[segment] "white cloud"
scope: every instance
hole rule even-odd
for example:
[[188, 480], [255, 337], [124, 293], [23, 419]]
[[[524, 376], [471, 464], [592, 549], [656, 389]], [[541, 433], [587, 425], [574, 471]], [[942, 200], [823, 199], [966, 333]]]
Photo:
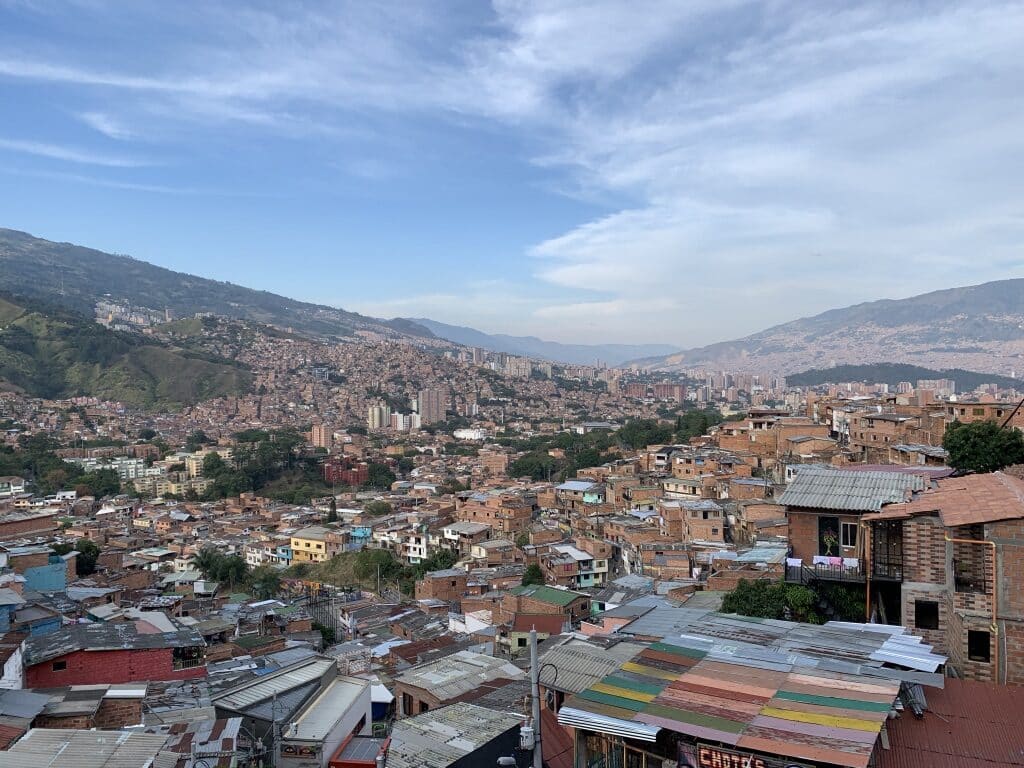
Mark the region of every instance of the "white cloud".
[[125, 140], [133, 137], [133, 133], [122, 124], [119, 120], [101, 112], [82, 112], [77, 117], [84, 123], [96, 131], [110, 138], [118, 140]]
[[[204, 4], [179, 55], [116, 64], [54, 54], [50, 62], [13, 47], [0, 64], [0, 77], [72, 85], [87, 95], [116, 91], [122, 105], [164, 122], [241, 123], [298, 135], [312, 124], [325, 137], [357, 115], [444, 117], [499, 125], [535, 149], [534, 160], [580, 197], [619, 201], [614, 211], [535, 245], [522, 256], [521, 271], [536, 278], [539, 291], [474, 289], [465, 295], [433, 294], [361, 305], [373, 314], [430, 314], [440, 320], [512, 332], [546, 333], [563, 341], [606, 336], [693, 344], [722, 339], [830, 306], [885, 296], [903, 296], [939, 287], [1022, 274], [1018, 247], [1024, 232], [1024, 105], [1019, 92], [1024, 76], [1024, 4], [994, 0], [969, 4], [868, 2], [849, 6], [739, 2], [597, 2], [497, 0], [486, 19], [471, 5], [471, 19], [405, 3], [347, 3], [246, 9], [234, 4]], [[346, 173], [377, 179], [388, 170], [388, 157], [340, 158]], [[112, 108], [96, 108], [82, 119], [114, 139], [124, 123]], [[79, 163], [98, 156], [47, 145], [33, 145], [37, 154]], [[145, 13], [168, 13], [150, 4]]]
[[82, 149], [34, 141], [0, 138], [0, 150], [4, 150], [58, 160], [81, 164], [128, 168], [150, 165], [147, 161], [131, 157], [105, 154]]

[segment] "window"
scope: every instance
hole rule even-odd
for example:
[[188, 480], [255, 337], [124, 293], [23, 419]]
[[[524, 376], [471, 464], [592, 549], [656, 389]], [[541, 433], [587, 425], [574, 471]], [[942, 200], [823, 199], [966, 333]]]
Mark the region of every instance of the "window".
[[858, 527], [856, 523], [841, 523], [841, 546], [851, 548], [856, 546], [858, 531]]
[[938, 629], [939, 617], [938, 602], [927, 600], [915, 600], [915, 627], [918, 629]]
[[413, 700], [411, 695], [407, 693], [402, 693], [402, 705], [403, 713], [410, 716], [414, 714], [413, 709]]
[[527, 642], [526, 638], [519, 637], [517, 641], [517, 645], [521, 648], [526, 647]]
[[717, 528], [712, 528], [711, 531], [711, 535], [713, 536], [717, 536], [719, 531], [719, 529]]
[[52, 671], [62, 671], [66, 670], [67, 666], [66, 660], [59, 661], [54, 661], [52, 664]]
[[972, 415], [977, 416], [984, 416], [985, 414], [985, 409], [983, 408], [973, 408], [972, 411]]
[[968, 630], [968, 658], [973, 661], [986, 662], [990, 662], [990, 633], [987, 631], [982, 631]]

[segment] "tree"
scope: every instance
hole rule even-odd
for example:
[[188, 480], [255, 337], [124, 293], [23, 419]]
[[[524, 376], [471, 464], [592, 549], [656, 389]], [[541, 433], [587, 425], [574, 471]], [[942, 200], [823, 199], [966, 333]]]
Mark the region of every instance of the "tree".
[[819, 596], [813, 590], [803, 586], [787, 584], [783, 581], [772, 581], [762, 580], [752, 581], [741, 579], [734, 590], [724, 596], [721, 611], [725, 613], [735, 613], [740, 615], [783, 620], [792, 620], [815, 624], [821, 623], [820, 618], [813, 612]]
[[253, 571], [251, 581], [253, 594], [262, 599], [270, 599], [276, 597], [280, 589], [281, 581], [280, 573], [276, 569], [266, 566], [261, 566]]
[[516, 546], [521, 548], [529, 545], [530, 541], [529, 533], [523, 532], [516, 536], [515, 541]]
[[379, 500], [367, 502], [364, 506], [364, 512], [374, 516], [380, 516], [390, 514], [393, 510], [391, 505], [387, 502]]
[[329, 505], [329, 509], [326, 520], [329, 523], [337, 522], [338, 518], [337, 511], [337, 505], [335, 497], [331, 497]]
[[394, 556], [390, 550], [364, 548], [357, 553], [353, 567], [353, 573], [359, 579], [363, 580], [376, 579], [378, 575], [384, 580], [390, 580], [398, 577], [403, 569], [401, 564]]
[[373, 488], [385, 489], [389, 489], [396, 480], [396, 476], [386, 464], [371, 462], [368, 466], [368, 473], [369, 477], [366, 485]]
[[211, 579], [217, 578], [223, 556], [219, 550], [211, 546], [207, 546], [194, 553], [190, 559], [190, 564], [204, 576], [204, 578]]
[[150, 428], [144, 428], [139, 431], [138, 436], [139, 440], [147, 441], [151, 440], [157, 436], [157, 432]]
[[245, 583], [249, 575], [249, 567], [245, 560], [239, 555], [231, 555], [223, 558], [222, 559], [216, 575], [217, 580], [227, 582], [230, 588], [234, 588], [237, 585]]
[[195, 452], [203, 445], [213, 442], [202, 430], [195, 430], [186, 438], [186, 449], [191, 452]]
[[524, 572], [521, 584], [525, 586], [528, 585], [538, 584], [543, 585], [545, 582], [545, 578], [543, 572], [538, 564], [535, 563], [528, 565]]
[[640, 449], [652, 444], [665, 444], [673, 439], [673, 431], [669, 425], [660, 425], [657, 421], [650, 419], [643, 420], [632, 420], [626, 423], [616, 434], [617, 439], [625, 446], [632, 449]]
[[76, 573], [80, 576], [86, 576], [95, 572], [98, 558], [100, 554], [100, 548], [96, 543], [86, 538], [80, 538], [76, 543], [75, 547], [79, 554], [76, 560]]
[[1024, 463], [1024, 433], [1015, 428], [1003, 428], [998, 423], [990, 421], [981, 421], [970, 423], [955, 421], [946, 430], [943, 440], [943, 447], [948, 451], [948, 463], [957, 470], [965, 472], [993, 472], [1013, 464]]
[[86, 492], [79, 495], [89, 495], [99, 498], [118, 494], [121, 489], [120, 480], [115, 470], [109, 469], [100, 469], [82, 475], [77, 479], [76, 488], [83, 487]]

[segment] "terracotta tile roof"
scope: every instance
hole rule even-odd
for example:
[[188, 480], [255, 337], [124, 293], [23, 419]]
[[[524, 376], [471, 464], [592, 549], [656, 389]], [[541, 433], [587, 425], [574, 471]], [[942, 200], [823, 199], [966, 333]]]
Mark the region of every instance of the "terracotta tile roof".
[[964, 768], [968, 766], [985, 766], [989, 768], [1008, 768], [1012, 766], [1024, 766], [1024, 749], [1019, 731], [1021, 714], [1024, 710], [1024, 688], [956, 679], [946, 679], [944, 689], [927, 689], [927, 711], [920, 721], [906, 711], [899, 719], [889, 721], [888, 728], [890, 750], [878, 750], [877, 768]]
[[911, 502], [891, 505], [879, 513], [864, 516], [865, 520], [904, 519], [917, 515], [937, 513], [945, 527], [954, 527], [993, 522], [1024, 517], [1024, 480], [999, 472], [987, 474], [980, 474], [937, 480], [937, 487], [920, 492]]

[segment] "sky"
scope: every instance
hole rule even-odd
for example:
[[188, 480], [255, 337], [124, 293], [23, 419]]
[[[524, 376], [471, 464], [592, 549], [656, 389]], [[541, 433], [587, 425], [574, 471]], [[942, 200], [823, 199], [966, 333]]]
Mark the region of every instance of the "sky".
[[659, 342], [688, 347], [724, 340], [839, 306], [1024, 275], [1024, 2], [789, 2], [722, 0], [387, 2], [323, 2], [0, 0], [0, 225], [135, 257], [167, 267], [382, 317], [415, 317], [566, 342]]

